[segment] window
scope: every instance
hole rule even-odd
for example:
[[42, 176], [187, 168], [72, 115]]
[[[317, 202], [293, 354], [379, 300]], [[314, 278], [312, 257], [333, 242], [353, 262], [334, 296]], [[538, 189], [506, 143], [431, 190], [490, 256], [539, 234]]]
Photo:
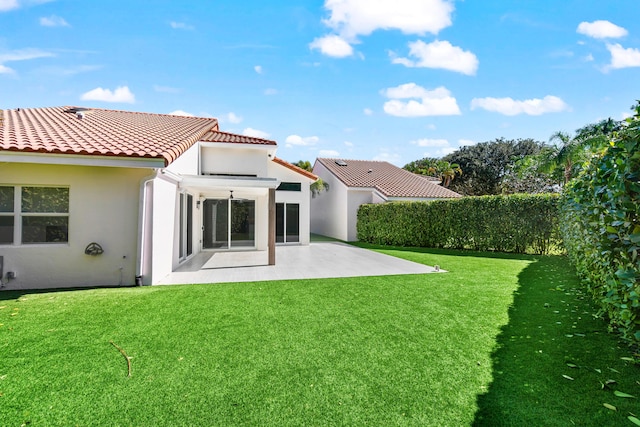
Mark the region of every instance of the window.
[[68, 243], [69, 199], [69, 188], [59, 187], [13, 186], [0, 186], [0, 244], [19, 244], [56, 243]]
[[277, 188], [278, 191], [295, 191], [300, 192], [301, 190], [301, 183], [291, 182], [281, 182], [281, 183]]

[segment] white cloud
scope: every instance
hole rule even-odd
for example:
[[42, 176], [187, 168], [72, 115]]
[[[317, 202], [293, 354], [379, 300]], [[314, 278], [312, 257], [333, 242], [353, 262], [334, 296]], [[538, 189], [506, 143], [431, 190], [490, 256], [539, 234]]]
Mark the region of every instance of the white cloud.
[[363, 113], [368, 116], [374, 115], [373, 114], [373, 110], [372, 110], [368, 108], [364, 108]]
[[15, 71], [12, 69], [1, 64], [0, 65], [0, 74], [13, 74]]
[[344, 145], [348, 147], [352, 147], [355, 145], [352, 142], [348, 141], [344, 141]]
[[188, 117], [192, 117], [195, 116], [191, 113], [181, 110], [176, 110], [174, 111], [169, 113], [169, 115], [182, 116]]
[[26, 6], [36, 5], [46, 3], [53, 1], [54, 0], [0, 0], [0, 12], [4, 12]]
[[302, 137], [298, 135], [293, 134], [288, 136], [285, 141], [287, 147], [298, 146], [311, 146], [316, 144], [320, 139], [316, 136]]
[[624, 48], [619, 44], [607, 44], [607, 48], [611, 54], [611, 62], [605, 69], [606, 72], [610, 69], [616, 69], [632, 67], [640, 67], [640, 50], [632, 48]]
[[169, 25], [174, 29], [189, 30], [193, 30], [196, 28], [192, 26], [183, 22], [181, 22], [171, 21]]
[[378, 161], [386, 161], [390, 163], [394, 164], [398, 166], [401, 166], [401, 156], [397, 153], [392, 153], [386, 150], [382, 150], [375, 156], [374, 156], [373, 160]]
[[259, 65], [255, 65], [257, 66], [254, 66], [254, 71], [258, 74], [263, 74], [263, 67]]
[[420, 147], [428, 147], [432, 148], [437, 147], [448, 147], [449, 145], [449, 141], [445, 139], [431, 139], [423, 138], [425, 139], [421, 139], [410, 141], [411, 144], [416, 145]]
[[253, 137], [259, 138], [266, 139], [270, 137], [270, 134], [266, 132], [259, 130], [255, 129], [248, 127], [250, 128], [245, 128], [243, 131], [243, 135]]
[[521, 101], [515, 100], [509, 97], [503, 98], [494, 98], [490, 97], [484, 98], [474, 98], [471, 102], [471, 109], [481, 108], [488, 111], [497, 112], [508, 116], [512, 116], [521, 114], [534, 115], [539, 115], [547, 113], [561, 112], [569, 110], [569, 106], [559, 97], [547, 95], [542, 99], [532, 99]]
[[368, 35], [377, 30], [399, 30], [406, 34], [418, 34], [422, 35], [428, 33], [435, 34], [452, 24], [451, 17], [454, 10], [453, 1], [449, 0], [375, 0], [325, 0], [325, 8], [329, 11], [330, 17], [322, 22], [348, 40], [352, 40], [359, 35]]
[[[457, 151], [457, 148], [451, 147], [445, 147], [438, 150], [435, 153], [435, 157], [440, 157], [445, 156], [454, 152]], [[428, 157], [426, 154], [425, 157]]]
[[336, 157], [340, 156], [340, 153], [338, 151], [334, 150], [320, 150], [319, 152], [319, 156], [322, 157]]
[[471, 146], [476, 144], [477, 142], [472, 140], [466, 139], [459, 139], [458, 142], [459, 147], [467, 146]]
[[595, 59], [591, 53], [587, 55], [582, 59], [586, 62], [591, 62], [595, 60]]
[[81, 95], [81, 100], [88, 100], [119, 103], [135, 103], [135, 96], [129, 89], [127, 86], [122, 86], [117, 88], [113, 91], [99, 87]]
[[15, 9], [19, 7], [19, 4], [17, 0], [0, 0], [0, 12], [8, 11], [11, 10]]
[[20, 49], [22, 50], [17, 50], [0, 53], [0, 64], [7, 62], [14, 61], [18, 61], [35, 59], [56, 56], [52, 53], [38, 49]]
[[54, 27], [68, 27], [70, 26], [67, 21], [63, 18], [55, 15], [52, 15], [48, 17], [41, 17], [39, 21], [41, 26]]
[[311, 50], [316, 49], [320, 50], [322, 54], [333, 57], [342, 58], [353, 55], [353, 47], [342, 38], [336, 35], [329, 35], [317, 38], [308, 45]]
[[[383, 95], [391, 99], [384, 104], [384, 110], [387, 114], [400, 117], [414, 117], [431, 116], [454, 115], [460, 115], [461, 113], [456, 100], [445, 87], [439, 87], [433, 90], [429, 90], [413, 83], [408, 83], [393, 88], [389, 88], [383, 91]], [[405, 102], [400, 99], [415, 98]]]
[[268, 96], [274, 95], [278, 94], [278, 90], [273, 88], [266, 88], [263, 93]]
[[408, 67], [418, 67], [440, 69], [444, 69], [457, 72], [468, 75], [475, 75], [478, 68], [479, 61], [475, 55], [469, 51], [465, 51], [459, 47], [451, 45], [448, 41], [435, 41], [428, 44], [420, 40], [408, 44], [410, 49], [409, 55], [415, 59], [403, 58], [394, 58], [392, 54], [392, 63], [404, 65]]
[[605, 20], [598, 20], [591, 22], [581, 22], [577, 28], [577, 33], [585, 35], [589, 37], [600, 39], [609, 38], [620, 38], [626, 36], [629, 32], [624, 28]]
[[227, 122], [234, 124], [238, 124], [242, 122], [243, 118], [237, 115], [233, 112], [229, 112], [229, 113], [223, 115], [219, 117], [220, 122], [224, 123]]

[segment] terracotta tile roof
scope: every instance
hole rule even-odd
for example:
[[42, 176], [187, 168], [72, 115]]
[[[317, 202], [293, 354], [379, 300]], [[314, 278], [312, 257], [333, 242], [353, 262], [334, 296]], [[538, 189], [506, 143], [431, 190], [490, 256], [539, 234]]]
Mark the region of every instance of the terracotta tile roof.
[[[170, 164], [209, 131], [218, 129], [217, 119], [131, 112], [90, 108], [86, 109], [74, 107], [50, 107], [1, 111], [0, 132], [0, 150], [47, 153], [109, 156], [164, 159], [166, 165]], [[76, 113], [64, 112], [73, 109], [82, 110], [83, 118], [77, 118]]]
[[[374, 188], [386, 197], [419, 198], [457, 198], [461, 195], [422, 177], [383, 161], [371, 161], [323, 158], [315, 160], [320, 163], [348, 187], [363, 188]], [[346, 164], [342, 166], [337, 163]]]
[[266, 145], [278, 145], [275, 141], [266, 139], [230, 133], [220, 131], [216, 129], [208, 132], [202, 137], [200, 139], [201, 141], [212, 142], [237, 143], [251, 144]]
[[288, 162], [279, 158], [275, 157], [274, 156], [273, 161], [274, 162], [283, 166], [302, 175], [315, 181], [318, 179], [318, 176], [308, 171]]

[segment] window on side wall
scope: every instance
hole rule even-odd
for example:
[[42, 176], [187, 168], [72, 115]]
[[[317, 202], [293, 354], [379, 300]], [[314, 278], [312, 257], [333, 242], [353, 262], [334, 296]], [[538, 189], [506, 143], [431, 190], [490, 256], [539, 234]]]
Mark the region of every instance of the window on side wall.
[[68, 243], [69, 203], [69, 187], [14, 186], [0, 186], [0, 244], [11, 244], [18, 245], [25, 244]]
[[301, 183], [297, 182], [281, 182], [279, 186], [278, 186], [276, 190], [279, 191], [293, 191], [300, 192], [301, 190]]

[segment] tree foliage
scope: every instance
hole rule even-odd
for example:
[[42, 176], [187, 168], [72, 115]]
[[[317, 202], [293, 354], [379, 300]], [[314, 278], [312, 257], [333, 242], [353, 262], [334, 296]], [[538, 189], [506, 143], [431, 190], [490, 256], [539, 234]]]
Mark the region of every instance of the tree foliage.
[[544, 145], [539, 152], [525, 157], [517, 162], [513, 168], [513, 172], [521, 179], [527, 178], [539, 183], [542, 191], [552, 188], [559, 189], [575, 177], [590, 160], [595, 155], [604, 148], [615, 133], [622, 129], [621, 122], [609, 118], [596, 123], [590, 124], [576, 130], [574, 135], [564, 132], [557, 132], [552, 135], [548, 144]]
[[[318, 180], [310, 185], [310, 190], [312, 197], [314, 197], [323, 191], [329, 191], [329, 184], [324, 181], [319, 177]], [[292, 164], [298, 167], [307, 171], [311, 172], [313, 171], [313, 167], [310, 161], [304, 160], [300, 160]]]
[[580, 175], [566, 186], [561, 202], [561, 230], [569, 256], [587, 287], [601, 307], [601, 313], [609, 319], [611, 329], [618, 332], [628, 340], [640, 345], [640, 259], [638, 255], [640, 248], [640, 102], [635, 108], [635, 115], [613, 138], [604, 152], [592, 159]]
[[429, 176], [439, 179], [444, 187], [449, 187], [452, 181], [458, 176], [462, 175], [463, 172], [459, 165], [455, 163], [450, 163], [441, 159], [425, 157], [426, 158], [411, 162], [403, 167], [404, 169], [417, 174]]
[[494, 141], [484, 142], [470, 146], [466, 146], [446, 156], [442, 160], [458, 165], [464, 173], [450, 184], [452, 190], [465, 195], [490, 195], [501, 194], [503, 180], [515, 163], [526, 156], [539, 152], [543, 144], [532, 139], [507, 140], [502, 137]]

